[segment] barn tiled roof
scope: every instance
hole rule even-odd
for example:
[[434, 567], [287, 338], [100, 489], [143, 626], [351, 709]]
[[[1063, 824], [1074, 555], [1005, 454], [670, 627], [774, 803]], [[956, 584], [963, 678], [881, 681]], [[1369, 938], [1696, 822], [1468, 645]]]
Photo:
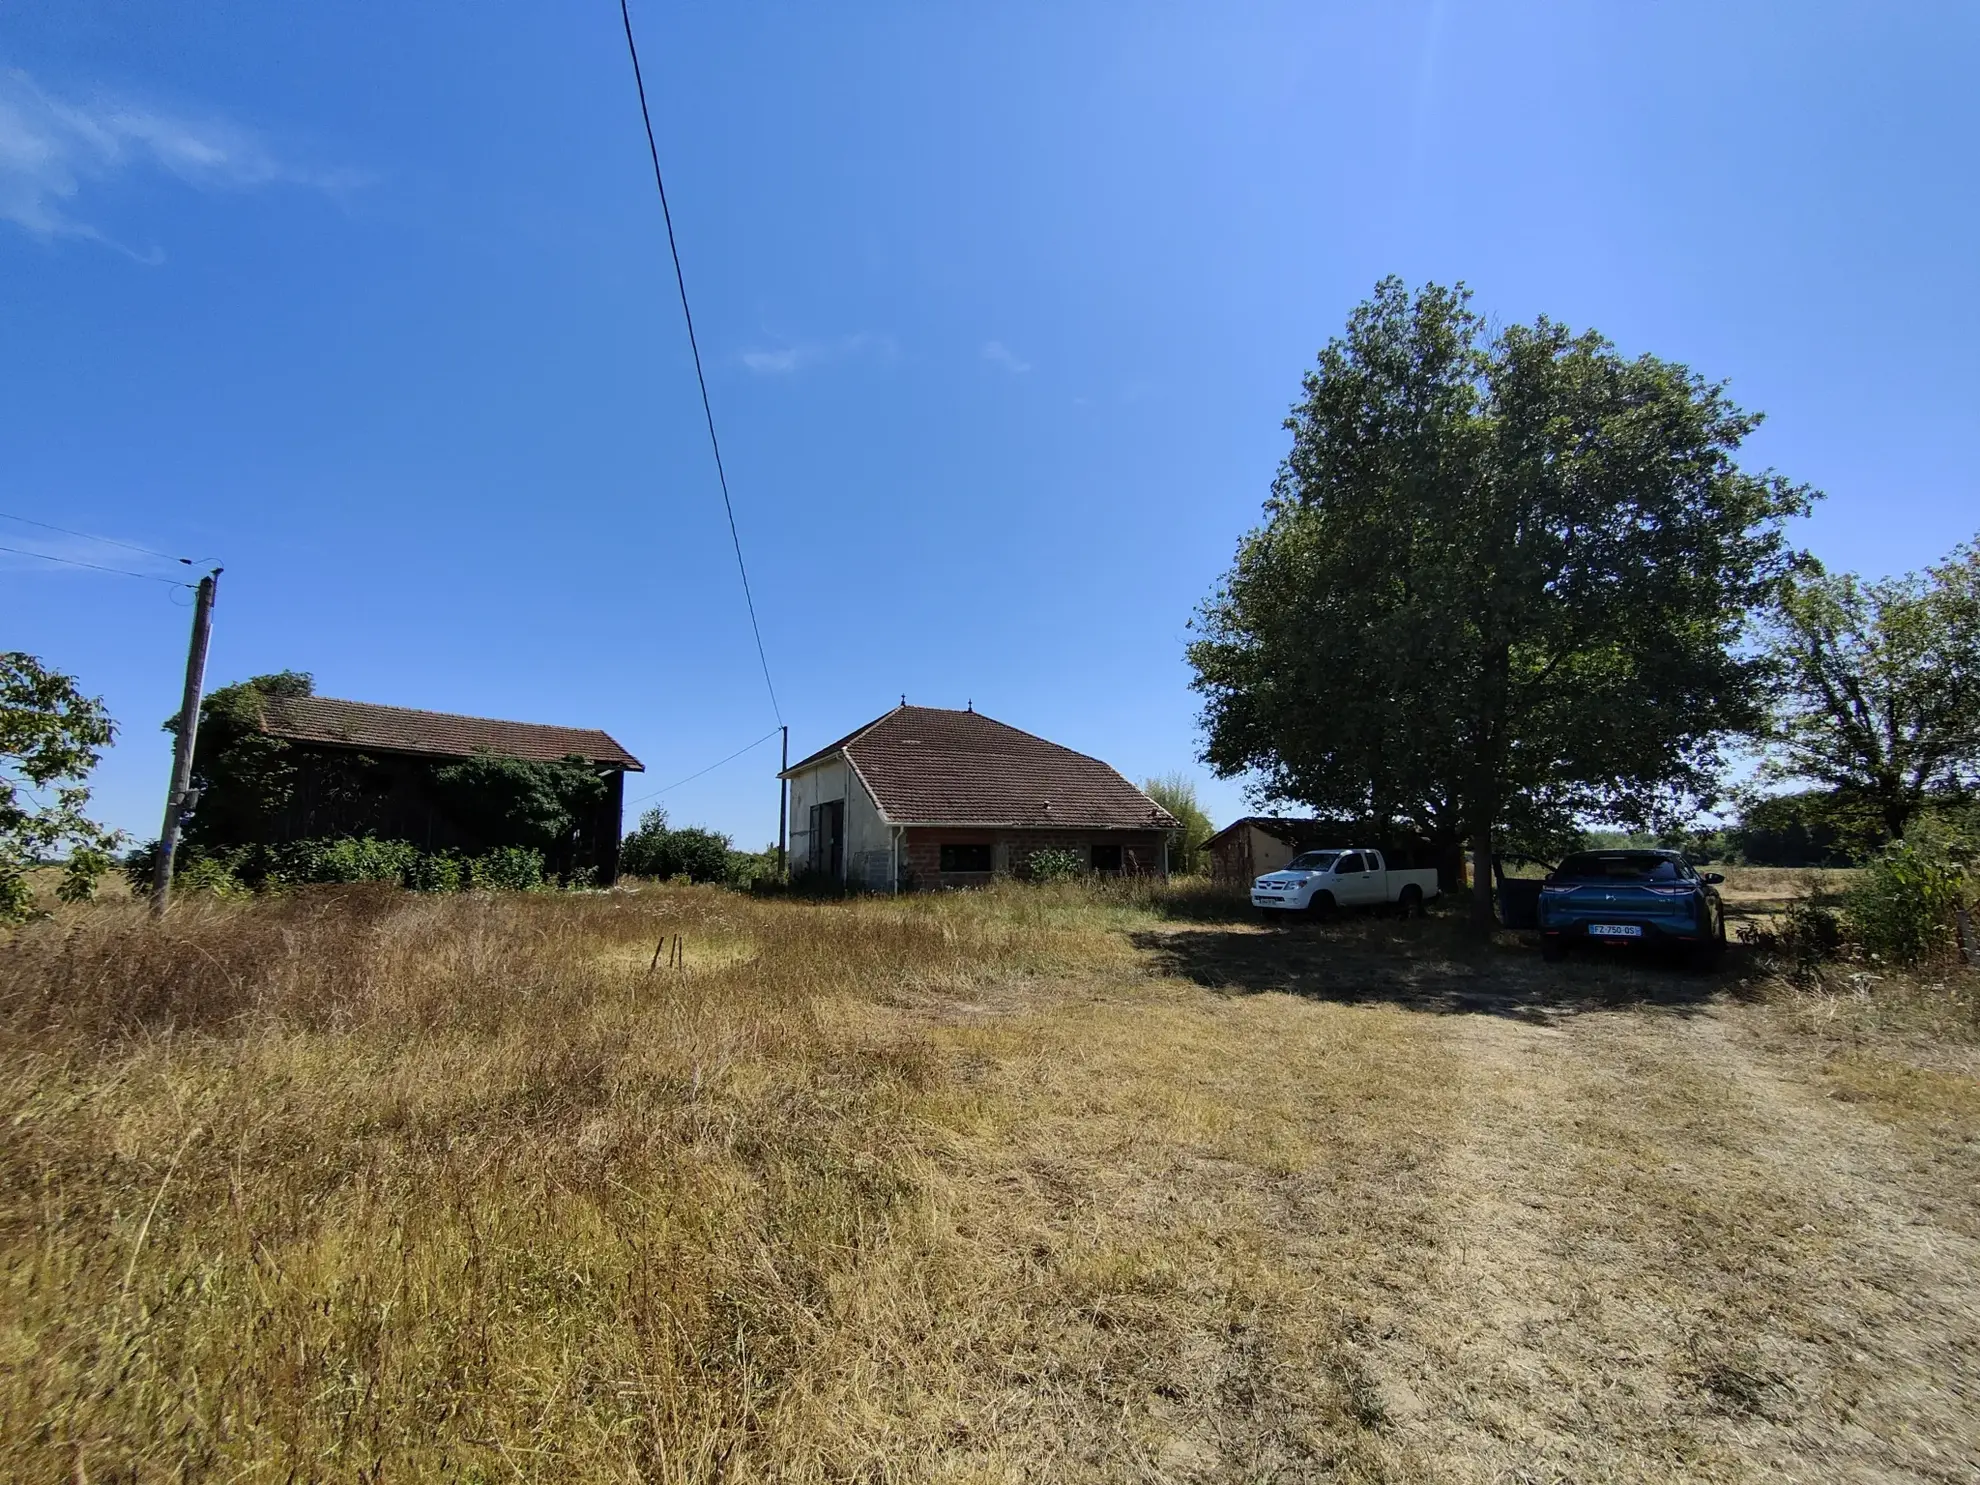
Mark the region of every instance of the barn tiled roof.
[[495, 720], [315, 696], [263, 698], [263, 732], [285, 740], [379, 752], [445, 758], [466, 758], [480, 751], [535, 761], [556, 761], [573, 755], [593, 763], [643, 772], [642, 764], [602, 730]]
[[786, 777], [842, 752], [848, 755], [888, 820], [897, 824], [964, 823], [978, 825], [1128, 829], [1174, 829], [1178, 822], [1107, 764], [971, 711], [901, 706], [792, 766]]

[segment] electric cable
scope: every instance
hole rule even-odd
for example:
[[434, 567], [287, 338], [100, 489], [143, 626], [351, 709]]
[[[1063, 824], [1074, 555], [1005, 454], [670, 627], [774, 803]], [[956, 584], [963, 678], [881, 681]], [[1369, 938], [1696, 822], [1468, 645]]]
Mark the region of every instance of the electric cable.
[[175, 588], [192, 588], [196, 585], [173, 578], [156, 575], [133, 572], [55, 555], [7, 546], [0, 546], [0, 552], [26, 556], [102, 572], [164, 583]]
[[625, 801], [627, 805], [638, 803], [676, 789], [715, 770], [753, 750], [778, 735], [781, 730], [781, 726], [715, 763], [671, 784]]
[[34, 519], [7, 512], [0, 512], [0, 518], [14, 521], [82, 539], [119, 547], [184, 565], [193, 565], [194, 559], [177, 557], [135, 544], [120, 540], [72, 530]]
[[657, 188], [710, 441], [752, 629], [767, 690], [780, 726], [782, 718], [768, 663], [733, 508], [693, 321], [681, 262], [667, 198], [627, 0], [620, 0], [623, 24]]

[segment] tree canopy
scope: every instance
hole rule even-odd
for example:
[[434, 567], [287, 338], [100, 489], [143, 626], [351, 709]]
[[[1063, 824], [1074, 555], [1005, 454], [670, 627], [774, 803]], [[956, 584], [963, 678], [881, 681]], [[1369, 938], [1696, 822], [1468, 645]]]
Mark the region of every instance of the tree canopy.
[[90, 898], [97, 878], [109, 868], [120, 834], [93, 823], [84, 814], [90, 796], [86, 780], [116, 732], [101, 699], [84, 696], [73, 678], [49, 668], [33, 655], [0, 651], [0, 921], [30, 915], [34, 905], [26, 874], [58, 853], [66, 853], [66, 868], [58, 893], [65, 901]]
[[1177, 873], [1191, 876], [1205, 869], [1203, 846], [1215, 832], [1215, 827], [1199, 803], [1195, 783], [1183, 773], [1177, 772], [1148, 779], [1142, 791], [1178, 820], [1182, 829], [1172, 833], [1170, 868]]
[[1870, 583], [1846, 573], [1832, 575], [1810, 560], [1784, 587], [1768, 619], [1769, 653], [1779, 669], [1780, 693], [1764, 774], [1771, 779], [1813, 782], [1836, 791], [1843, 801], [1873, 811], [1890, 838], [1903, 838], [1916, 814], [1936, 795], [1959, 797], [1980, 782], [1980, 550], [1969, 544], [1926, 572]]
[[701, 827], [671, 827], [665, 808], [653, 807], [643, 813], [637, 827], [624, 838], [621, 847], [621, 869], [629, 874], [666, 881], [681, 875], [696, 883], [727, 881], [735, 872], [731, 838]]
[[1385, 279], [1320, 355], [1286, 424], [1294, 440], [1265, 504], [1265, 522], [1242, 539], [1233, 568], [1199, 613], [1189, 654], [1205, 704], [1206, 760], [1224, 776], [1253, 772], [1265, 796], [1377, 822], [1403, 818], [1434, 839], [1470, 842], [1479, 917], [1490, 921], [1489, 861], [1507, 839], [1539, 852], [1572, 839], [1581, 815], [1638, 825], [1675, 818], [1713, 790], [1722, 738], [1758, 726], [1765, 710], [1764, 665], [1737, 645], [1751, 608], [1771, 593], [1791, 564], [1782, 523], [1808, 508], [1813, 493], [1771, 473], [1747, 474], [1733, 458], [1759, 420], [1687, 367], [1646, 355], [1626, 359], [1603, 337], [1543, 319], [1489, 333], [1462, 286], [1409, 291]]

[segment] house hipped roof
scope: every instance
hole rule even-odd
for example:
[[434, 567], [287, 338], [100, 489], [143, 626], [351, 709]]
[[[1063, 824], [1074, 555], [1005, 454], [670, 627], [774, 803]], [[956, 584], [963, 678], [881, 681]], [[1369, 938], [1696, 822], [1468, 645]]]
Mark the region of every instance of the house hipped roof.
[[602, 730], [488, 719], [323, 697], [305, 697], [265, 697], [262, 702], [262, 730], [267, 735], [291, 742], [438, 758], [464, 758], [483, 752], [533, 761], [555, 761], [574, 756], [602, 766], [640, 772], [644, 765]]
[[974, 712], [903, 705], [791, 766], [783, 776], [788, 778], [842, 753], [848, 758], [890, 823], [1160, 830], [1179, 828], [1174, 818], [1107, 764]]

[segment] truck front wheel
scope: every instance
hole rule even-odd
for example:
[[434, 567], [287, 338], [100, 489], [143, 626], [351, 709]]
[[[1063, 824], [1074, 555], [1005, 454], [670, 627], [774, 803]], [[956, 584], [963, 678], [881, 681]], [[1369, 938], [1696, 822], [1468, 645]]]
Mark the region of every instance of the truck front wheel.
[[1315, 920], [1328, 920], [1335, 914], [1336, 902], [1331, 893], [1322, 891], [1316, 893], [1311, 900], [1307, 909], [1309, 917]]

